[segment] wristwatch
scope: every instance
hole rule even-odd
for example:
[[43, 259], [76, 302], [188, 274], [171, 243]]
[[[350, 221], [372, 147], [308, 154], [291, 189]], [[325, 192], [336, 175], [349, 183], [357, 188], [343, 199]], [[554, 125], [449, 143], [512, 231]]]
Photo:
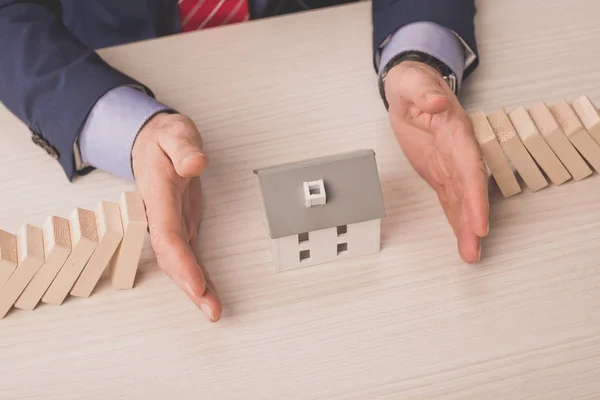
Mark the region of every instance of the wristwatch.
[[444, 63], [432, 55], [420, 51], [412, 50], [410, 51], [402, 52], [390, 60], [381, 72], [379, 82], [379, 89], [380, 95], [385, 105], [386, 109], [390, 108], [385, 95], [385, 80], [389, 71], [394, 67], [405, 61], [417, 61], [429, 65], [438, 71], [444, 80], [449, 86], [454, 94], [458, 96], [458, 80], [456, 74]]

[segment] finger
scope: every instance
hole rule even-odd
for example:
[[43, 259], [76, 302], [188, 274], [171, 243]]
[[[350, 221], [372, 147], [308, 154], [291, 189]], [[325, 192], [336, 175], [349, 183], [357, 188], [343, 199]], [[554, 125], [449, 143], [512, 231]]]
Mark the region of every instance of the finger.
[[178, 175], [184, 178], [198, 176], [205, 168], [207, 164], [207, 158], [203, 152], [201, 137], [192, 120], [180, 115], [171, 117], [173, 118], [158, 135], [158, 143], [162, 149], [170, 159]]
[[455, 237], [459, 240], [461, 232], [460, 211], [458, 200], [455, 193], [451, 190], [448, 190], [448, 187], [441, 187], [437, 189], [438, 199], [444, 211], [446, 217], [450, 225], [453, 230]]
[[184, 214], [190, 221], [190, 226], [193, 230], [190, 232], [190, 238], [197, 231], [201, 221], [203, 204], [201, 182], [200, 178], [196, 177], [190, 180], [186, 193], [184, 195], [184, 202], [183, 206]]
[[209, 321], [216, 322], [221, 318], [222, 310], [221, 303], [214, 289], [205, 278], [202, 268], [198, 265], [194, 253], [189, 246], [182, 246], [179, 238], [171, 241], [167, 240], [164, 247], [169, 249], [168, 253], [158, 245], [157, 256], [161, 269], [169, 276], [201, 311]]
[[470, 223], [470, 227], [473, 232], [480, 237], [486, 237], [489, 232], [489, 202], [487, 184], [487, 174], [473, 171], [473, 176], [467, 173], [462, 175], [463, 181], [464, 192], [468, 206], [468, 214]]
[[197, 234], [194, 234], [190, 242], [190, 247], [194, 252], [205, 277], [206, 283], [206, 293], [200, 298], [199, 298], [196, 304], [202, 310], [205, 315], [208, 314], [212, 315], [211, 322], [217, 322], [222, 317], [222, 304], [214, 285], [206, 269], [203, 265], [202, 260], [199, 254], [197, 243]]
[[479, 261], [481, 252], [480, 243], [480, 237], [475, 234], [471, 228], [469, 220], [468, 208], [467, 203], [463, 202], [463, 207], [460, 220], [460, 233], [457, 239], [458, 241], [459, 253], [464, 261], [468, 263], [474, 263]]
[[487, 174], [481, 152], [473, 133], [472, 128], [465, 115], [456, 119], [453, 137], [455, 144], [453, 147], [453, 157], [458, 173], [462, 187], [463, 197], [467, 204], [466, 213], [470, 222], [470, 228], [478, 237], [486, 237], [489, 231], [489, 207]]
[[[198, 263], [195, 256], [186, 239], [185, 228], [182, 216], [181, 201], [178, 197], [177, 188], [171, 186], [165, 181], [158, 179], [154, 190], [161, 196], [149, 196], [146, 201], [151, 240], [159, 266], [188, 296], [197, 306], [208, 304], [203, 298], [208, 290], [203, 272]], [[201, 310], [210, 321], [215, 321], [216, 317], [213, 309], [205, 305]]]
[[448, 107], [450, 103], [450, 98], [452, 94], [448, 86], [437, 72], [428, 66], [417, 63], [407, 63], [406, 66], [399, 70], [398, 77], [391, 82], [389, 90], [392, 94], [391, 99], [398, 98], [409, 104], [414, 104], [420, 111], [430, 114], [438, 114], [444, 112]]
[[222, 304], [214, 288], [209, 284], [204, 295], [196, 301], [194, 301], [195, 303], [200, 309], [210, 322], [217, 322], [221, 319], [222, 315]]
[[468, 206], [464, 199], [464, 195], [460, 183], [456, 184], [440, 186], [436, 189], [438, 194], [438, 198], [444, 210], [447, 219], [452, 228], [457, 241], [458, 251], [461, 257], [465, 262], [472, 263], [478, 261], [480, 251], [479, 247], [480, 243], [480, 239], [473, 231], [470, 226], [468, 211]]
[[206, 283], [206, 290], [203, 296], [199, 298], [196, 304], [204, 313], [212, 316], [212, 323], [220, 320], [222, 313], [222, 305], [214, 285], [210, 278], [208, 271], [205, 267], [201, 258], [198, 244], [199, 226], [201, 215], [201, 204], [199, 204], [201, 197], [201, 186], [199, 178], [193, 178], [190, 182], [184, 197], [183, 207], [185, 219], [188, 229], [188, 234], [190, 238], [188, 244], [194, 255], [199, 266], [203, 273]]

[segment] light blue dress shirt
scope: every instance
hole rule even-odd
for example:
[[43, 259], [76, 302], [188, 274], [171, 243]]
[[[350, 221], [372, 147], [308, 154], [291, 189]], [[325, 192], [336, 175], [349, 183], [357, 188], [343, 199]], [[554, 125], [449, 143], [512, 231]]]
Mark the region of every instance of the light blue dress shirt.
[[[100, 98], [90, 113], [83, 127], [78, 140], [79, 159], [76, 163], [79, 170], [89, 165], [128, 180], [133, 180], [131, 161], [131, 151], [139, 131], [150, 118], [161, 111], [171, 111], [171, 108], [152, 98], [139, 89], [131, 87], [117, 87]], [[380, 71], [395, 55], [408, 50], [417, 50], [431, 55], [443, 62], [457, 75], [459, 86], [462, 80], [464, 70], [474, 61], [474, 53], [454, 32], [436, 24], [428, 22], [418, 22], [403, 27], [388, 38], [381, 47], [378, 55]]]

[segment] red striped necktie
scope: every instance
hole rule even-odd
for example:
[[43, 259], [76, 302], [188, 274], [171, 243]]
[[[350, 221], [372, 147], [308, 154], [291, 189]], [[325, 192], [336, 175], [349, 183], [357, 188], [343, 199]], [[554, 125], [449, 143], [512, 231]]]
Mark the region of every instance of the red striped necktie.
[[241, 22], [249, 19], [249, 14], [247, 0], [178, 0], [180, 10], [182, 30], [186, 32], [228, 24]]

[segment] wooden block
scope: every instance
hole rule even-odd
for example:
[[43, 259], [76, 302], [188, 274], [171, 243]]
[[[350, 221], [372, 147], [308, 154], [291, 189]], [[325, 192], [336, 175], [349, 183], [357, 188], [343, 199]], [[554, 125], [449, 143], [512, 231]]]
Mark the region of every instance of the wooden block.
[[26, 225], [21, 229], [17, 235], [18, 266], [0, 292], [0, 319], [4, 317], [12, 307], [25, 288], [40, 268], [44, 261], [44, 249], [42, 228]]
[[571, 104], [576, 113], [588, 132], [596, 142], [600, 144], [600, 113], [593, 103], [586, 95], [582, 95]]
[[77, 208], [71, 215], [69, 219], [70, 223], [70, 231], [72, 248], [69, 256], [49, 288], [42, 298], [42, 301], [49, 304], [58, 305], [62, 304], [93, 253], [98, 244], [98, 240], [95, 217], [93, 211]]
[[530, 114], [541, 134], [553, 151], [558, 157], [574, 179], [579, 181], [592, 174], [592, 171], [584, 160], [571, 143], [556, 121], [550, 110], [544, 102], [539, 102], [529, 109]]
[[489, 115], [488, 120], [505, 154], [512, 163], [527, 185], [533, 191], [537, 191], [547, 186], [548, 182], [541, 172], [522, 142], [504, 109], [502, 108]]
[[15, 303], [15, 307], [24, 310], [33, 310], [37, 305], [65, 263], [71, 251], [70, 225], [68, 219], [52, 216], [46, 222], [43, 227], [43, 233], [45, 260], [37, 273]]
[[515, 109], [509, 113], [509, 117], [513, 125], [525, 146], [529, 152], [555, 185], [559, 185], [571, 179], [571, 176], [564, 166], [541, 135], [533, 120], [526, 109], [522, 106]]
[[0, 229], [0, 291], [13, 273], [17, 266], [18, 261], [17, 248], [17, 236]]
[[587, 131], [570, 104], [563, 100], [551, 107], [551, 111], [558, 124], [574, 146], [579, 152], [597, 172], [600, 172], [600, 146], [595, 142]]
[[474, 130], [475, 135], [483, 154], [485, 161], [493, 176], [503, 196], [508, 198], [521, 192], [520, 186], [514, 174], [490, 125], [486, 116], [483, 112], [479, 111], [470, 115], [471, 122]]
[[144, 204], [140, 195], [136, 192], [124, 192], [120, 202], [123, 227], [123, 239], [111, 263], [112, 284], [115, 289], [129, 289], [133, 288], [135, 279], [144, 241], [147, 231], [147, 222]]
[[101, 202], [96, 210], [96, 219], [99, 243], [92, 256], [71, 291], [71, 295], [81, 297], [89, 297], [94, 289], [102, 274], [105, 270], [120, 244], [123, 237], [123, 232], [120, 207], [118, 203], [105, 202]]

